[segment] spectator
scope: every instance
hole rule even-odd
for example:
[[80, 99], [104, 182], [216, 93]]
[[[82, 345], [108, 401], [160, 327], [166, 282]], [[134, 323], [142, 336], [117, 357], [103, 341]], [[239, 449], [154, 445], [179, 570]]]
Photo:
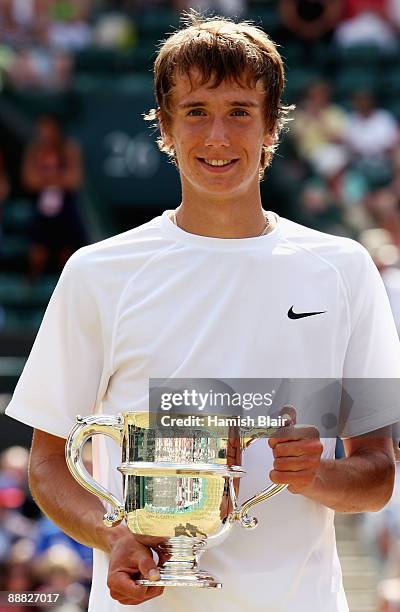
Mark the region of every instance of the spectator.
[[32, 233], [32, 244], [29, 256], [29, 266], [32, 280], [38, 277], [45, 269], [51, 255], [56, 255], [60, 269], [72, 253], [86, 243], [86, 234], [79, 214], [77, 201], [83, 175], [81, 153], [78, 145], [63, 135], [58, 120], [51, 116], [42, 116], [37, 122], [37, 136], [28, 147], [24, 157], [22, 173], [23, 185], [32, 194], [35, 204], [35, 217]]
[[[0, 591], [9, 592], [33, 591], [36, 585], [32, 564], [27, 561], [14, 560], [9, 562], [0, 569]], [[0, 601], [0, 612], [9, 612], [11, 608], [15, 612], [24, 612], [27, 608], [24, 604], [3, 605]], [[38, 606], [30, 606], [29, 609], [33, 612], [41, 612], [41, 608]]]
[[39, 17], [39, 13], [40, 3], [35, 0], [2, 0], [1, 7], [1, 13], [0, 18], [2, 26], [2, 37], [5, 42], [12, 44], [26, 44], [32, 41], [36, 23]]
[[16, 499], [20, 498], [22, 503], [18, 506], [22, 514], [27, 518], [37, 518], [40, 514], [33, 500], [28, 486], [27, 477], [29, 454], [26, 448], [19, 446], [12, 446], [5, 450], [0, 455], [0, 497], [2, 493], [2, 489], [9, 489], [6, 495], [9, 499]]
[[374, 163], [382, 162], [387, 163], [390, 153], [394, 151], [399, 142], [399, 131], [397, 123], [395, 119], [389, 111], [377, 108], [372, 94], [366, 91], [362, 92], [360, 91], [355, 94], [353, 98], [354, 111], [351, 116], [346, 133], [346, 141], [350, 152], [356, 160], [368, 160]]
[[388, 20], [385, 13], [385, 2], [379, 1], [364, 0], [355, 4], [351, 8], [350, 17], [346, 19], [337, 27], [335, 35], [336, 42], [342, 47], [350, 47], [354, 45], [365, 44], [372, 44], [384, 50], [390, 50], [394, 48], [396, 44], [396, 35], [393, 27]]
[[41, 85], [42, 79], [39, 72], [37, 63], [35, 60], [35, 54], [31, 49], [25, 48], [15, 54], [8, 68], [8, 74], [11, 84], [17, 89], [38, 89]]
[[326, 82], [320, 81], [312, 84], [309, 88], [294, 117], [293, 134], [297, 147], [300, 156], [313, 166], [321, 161], [321, 157], [332, 155], [333, 150], [339, 149], [343, 151], [343, 144], [347, 123], [347, 115], [342, 109], [331, 102], [331, 92], [330, 87]]
[[127, 15], [120, 13], [105, 13], [98, 19], [94, 28], [92, 41], [97, 46], [105, 48], [113, 48], [126, 49], [132, 47], [136, 42], [136, 32], [134, 23]]
[[343, 0], [280, 0], [279, 5], [279, 11], [282, 23], [287, 29], [290, 32], [301, 39], [309, 41], [316, 41], [331, 33], [334, 29], [342, 16], [343, 8]]
[[[46, 518], [42, 515], [37, 507], [30, 520], [26, 517], [25, 509], [27, 490], [27, 465], [30, 453], [23, 447], [16, 446], [5, 449], [0, 455], [0, 591], [36, 591], [42, 593], [63, 592], [65, 596], [60, 601], [60, 608], [56, 606], [54, 610], [77, 612], [87, 609], [91, 572], [91, 550], [68, 537]], [[85, 464], [90, 470], [90, 456], [85, 448]], [[21, 612], [26, 609], [22, 604], [11, 607], [16, 612]], [[0, 602], [0, 612], [8, 612], [10, 607]], [[33, 611], [42, 612], [43, 606], [32, 607]]]
[[397, 330], [400, 336], [400, 271], [399, 267], [400, 261], [400, 252], [398, 247], [394, 245], [390, 233], [384, 229], [374, 228], [363, 232], [360, 236], [360, 241], [369, 252], [380, 273], [388, 295]]
[[69, 547], [62, 544], [57, 544], [50, 547], [39, 557], [34, 560], [34, 565], [36, 573], [40, 581], [37, 591], [47, 593], [61, 593], [65, 602], [75, 606], [76, 612], [87, 608], [88, 601], [86, 589], [80, 581], [83, 569], [81, 561], [78, 555]]
[[[400, 490], [400, 472], [399, 465], [397, 462], [396, 467], [395, 481], [393, 494], [387, 505], [382, 509], [375, 513], [365, 513], [362, 517], [362, 528], [361, 535], [377, 565], [377, 573], [381, 576], [388, 575], [395, 577], [400, 578], [400, 500], [399, 494]], [[392, 608], [388, 607], [386, 610], [397, 610], [397, 607]], [[382, 584], [378, 589], [378, 594], [381, 590]]]
[[86, 22], [78, 17], [73, 17], [69, 20], [58, 20], [50, 22], [48, 30], [48, 38], [50, 46], [54, 48], [66, 51], [78, 51], [86, 47], [91, 43], [92, 33], [90, 25]]
[[36, 530], [33, 522], [22, 515], [20, 509], [24, 501], [24, 494], [22, 490], [5, 482], [0, 483], [0, 561], [3, 562], [9, 560], [11, 548], [16, 542], [29, 539], [33, 549], [33, 539], [35, 536]]
[[42, 515], [37, 524], [37, 532], [35, 546], [35, 555], [41, 555], [49, 548], [55, 545], [62, 545], [78, 554], [80, 559], [83, 563], [82, 572], [84, 568], [86, 573], [88, 573], [90, 578], [91, 573], [90, 573], [92, 561], [92, 549], [89, 548], [67, 536], [64, 532], [45, 516]]
[[72, 57], [68, 52], [60, 50], [52, 55], [52, 68], [46, 80], [47, 88], [53, 91], [64, 91], [68, 90], [71, 84], [73, 69], [73, 61]]
[[373, 220], [373, 226], [387, 231], [391, 236], [392, 243], [400, 248], [400, 213], [397, 199], [390, 186], [390, 185], [376, 189], [371, 189], [367, 194], [364, 200], [364, 206], [371, 216]]
[[342, 212], [327, 182], [317, 177], [311, 177], [305, 184], [303, 188], [301, 200], [302, 214], [302, 221], [307, 222], [309, 226], [320, 231], [329, 232], [338, 235], [346, 235], [347, 232], [343, 222]]
[[0, 468], [1, 478], [7, 480], [17, 487], [24, 488], [27, 479], [27, 475], [29, 458], [29, 453], [26, 448], [19, 446], [12, 446], [3, 451], [0, 455]]
[[14, 55], [7, 69], [7, 72], [11, 83], [16, 89], [25, 91], [38, 90], [64, 91], [69, 88], [71, 80], [73, 65], [71, 56], [65, 51], [53, 51], [45, 47], [25, 48]]

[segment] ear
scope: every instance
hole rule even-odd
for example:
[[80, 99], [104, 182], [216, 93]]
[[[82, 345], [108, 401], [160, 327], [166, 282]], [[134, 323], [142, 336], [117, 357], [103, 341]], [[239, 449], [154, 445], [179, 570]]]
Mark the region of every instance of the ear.
[[263, 144], [264, 146], [269, 147], [275, 144], [277, 140], [277, 135], [276, 131], [271, 131], [273, 132], [267, 132], [264, 137]]
[[159, 125], [160, 132], [164, 143], [168, 148], [173, 147], [173, 141], [172, 137], [169, 133], [166, 128], [166, 123], [162, 115], [161, 109], [157, 109], [157, 117]]

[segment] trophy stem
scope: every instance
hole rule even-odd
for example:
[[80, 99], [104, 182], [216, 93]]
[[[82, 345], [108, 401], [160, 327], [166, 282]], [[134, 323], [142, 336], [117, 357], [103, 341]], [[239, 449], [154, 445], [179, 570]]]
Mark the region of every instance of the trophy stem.
[[156, 581], [142, 579], [135, 581], [139, 584], [149, 586], [186, 586], [206, 588], [221, 588], [222, 584], [218, 582], [215, 578], [206, 572], [198, 569], [198, 560], [206, 546], [206, 540], [194, 537], [180, 536], [169, 538], [157, 547], [157, 551], [161, 560], [160, 573], [160, 580]]

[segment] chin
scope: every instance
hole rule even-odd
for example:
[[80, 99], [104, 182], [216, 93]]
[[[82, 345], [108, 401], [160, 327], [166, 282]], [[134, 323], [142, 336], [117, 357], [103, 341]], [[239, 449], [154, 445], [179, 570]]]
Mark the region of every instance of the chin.
[[240, 178], [236, 177], [232, 181], [232, 176], [229, 181], [225, 179], [226, 180], [210, 180], [198, 184], [198, 187], [202, 190], [212, 193], [213, 192], [218, 193], [227, 192], [225, 193], [235, 192], [243, 189], [243, 187], [247, 185], [247, 181], [245, 182], [241, 181]]
[[242, 190], [237, 186], [228, 189], [225, 187], [220, 186], [222, 187], [219, 190], [218, 188], [212, 189], [202, 190], [206, 194], [204, 195], [215, 196], [225, 196], [227, 197], [232, 196], [236, 194]]

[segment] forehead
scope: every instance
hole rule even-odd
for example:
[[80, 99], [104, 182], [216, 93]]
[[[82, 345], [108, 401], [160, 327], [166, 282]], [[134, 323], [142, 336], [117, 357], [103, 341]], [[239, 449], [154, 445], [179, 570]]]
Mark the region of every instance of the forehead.
[[189, 74], [176, 74], [174, 80], [174, 85], [171, 91], [175, 105], [184, 104], [195, 100], [203, 100], [209, 102], [215, 101], [220, 102], [239, 99], [238, 97], [252, 100], [259, 103], [264, 99], [266, 93], [263, 84], [260, 80], [253, 84], [249, 79], [248, 75], [244, 74], [236, 79], [230, 78], [224, 79], [217, 85], [213, 76], [206, 82], [198, 70], [193, 69]]

